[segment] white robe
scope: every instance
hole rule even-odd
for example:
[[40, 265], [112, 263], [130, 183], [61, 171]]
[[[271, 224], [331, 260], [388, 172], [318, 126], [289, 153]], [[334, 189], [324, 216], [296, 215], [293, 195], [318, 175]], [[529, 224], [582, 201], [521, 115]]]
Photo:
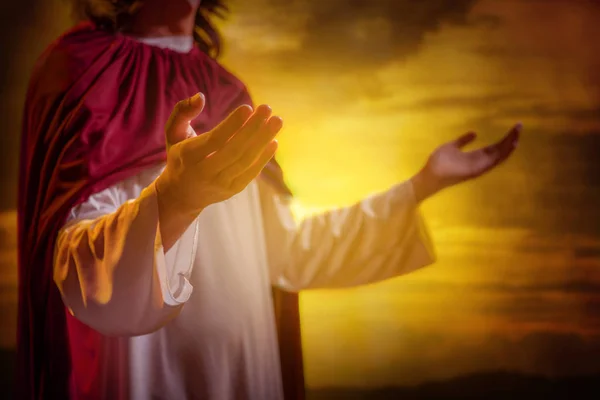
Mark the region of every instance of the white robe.
[[[422, 224], [410, 180], [354, 205], [311, 217], [299, 224], [293, 218], [288, 199], [280, 196], [265, 182], [257, 179], [235, 197], [206, 208], [169, 251], [163, 252], [158, 224], [158, 210], [153, 182], [163, 169], [158, 165], [92, 196], [84, 203], [73, 209], [56, 245], [54, 276], [66, 305], [79, 320], [104, 333], [122, 336], [105, 339], [104, 350], [109, 356], [100, 376], [92, 378], [102, 382], [102, 398], [113, 399], [117, 396], [134, 399], [236, 399], [277, 400], [283, 398], [276, 331], [270, 285], [293, 291], [314, 288], [340, 288], [376, 282], [404, 274], [432, 263], [434, 259], [431, 242]], [[168, 317], [161, 311], [185, 303], [181, 313], [158, 330], [146, 333]], [[158, 289], [165, 304], [151, 304], [149, 292]], [[167, 40], [150, 43], [178, 48]]]

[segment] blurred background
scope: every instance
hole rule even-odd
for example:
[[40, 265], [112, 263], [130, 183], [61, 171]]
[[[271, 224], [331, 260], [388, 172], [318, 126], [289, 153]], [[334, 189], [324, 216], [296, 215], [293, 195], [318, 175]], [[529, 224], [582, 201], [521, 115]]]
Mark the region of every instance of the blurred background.
[[[494, 397], [545, 396], [576, 392], [583, 388], [600, 392], [600, 49], [600, 2], [596, 0], [363, 0], [232, 0], [229, 20], [220, 23], [226, 39], [223, 63], [246, 82], [256, 102], [268, 102], [285, 121], [279, 160], [298, 199], [296, 210], [299, 217], [332, 206], [345, 205], [413, 175], [436, 146], [471, 129], [479, 132], [478, 146], [495, 141], [519, 120], [526, 126], [516, 154], [504, 165], [481, 179], [441, 193], [422, 206], [440, 258], [435, 265], [409, 275], [375, 285], [348, 290], [306, 292], [301, 297], [306, 376], [311, 399]], [[16, 264], [16, 188], [21, 115], [28, 78], [37, 57], [47, 45], [72, 24], [69, 0], [22, 0], [1, 2], [0, 133], [0, 389], [10, 389], [16, 336], [17, 269]]]

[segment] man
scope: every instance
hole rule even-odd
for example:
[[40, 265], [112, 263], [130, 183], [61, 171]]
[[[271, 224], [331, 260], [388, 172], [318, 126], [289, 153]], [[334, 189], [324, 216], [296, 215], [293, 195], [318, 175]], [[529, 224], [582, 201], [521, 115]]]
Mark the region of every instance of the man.
[[210, 57], [219, 39], [205, 15], [219, 10], [217, 1], [145, 0], [138, 9], [134, 1], [96, 2], [89, 9], [91, 20], [62, 35], [43, 55], [35, 69], [28, 92], [22, 141], [19, 224], [20, 301], [19, 322], [19, 398], [126, 399], [279, 399], [301, 397], [301, 373], [293, 352], [298, 349], [297, 303], [291, 302], [292, 322], [280, 324], [281, 360], [270, 286], [293, 292], [308, 288], [345, 287], [379, 281], [410, 272], [433, 262], [431, 245], [418, 213], [418, 204], [444, 188], [481, 175], [507, 158], [516, 146], [520, 125], [495, 145], [466, 153], [460, 149], [476, 137], [471, 133], [438, 148], [416, 176], [360, 203], [295, 223], [289, 209], [289, 191], [273, 158], [282, 121], [265, 105], [253, 109], [245, 86]]

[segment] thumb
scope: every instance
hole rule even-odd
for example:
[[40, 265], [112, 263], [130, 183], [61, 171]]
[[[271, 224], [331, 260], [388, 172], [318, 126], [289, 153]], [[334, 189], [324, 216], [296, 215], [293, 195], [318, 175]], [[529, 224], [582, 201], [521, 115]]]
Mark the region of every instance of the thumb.
[[172, 144], [182, 141], [191, 136], [192, 130], [190, 122], [198, 116], [203, 110], [205, 103], [205, 96], [201, 93], [197, 93], [197, 94], [187, 99], [178, 102], [175, 106], [165, 126], [167, 143]]
[[477, 136], [475, 132], [469, 132], [457, 138], [454, 142], [455, 146], [459, 147], [457, 148], [462, 148], [473, 141], [476, 137]]

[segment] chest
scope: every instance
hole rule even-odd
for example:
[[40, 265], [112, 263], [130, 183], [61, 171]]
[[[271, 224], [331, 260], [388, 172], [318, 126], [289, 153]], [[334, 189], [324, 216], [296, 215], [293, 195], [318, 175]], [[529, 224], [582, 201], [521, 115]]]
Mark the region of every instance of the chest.
[[198, 218], [198, 237], [196, 255], [191, 282], [194, 287], [191, 301], [209, 312], [216, 309], [224, 313], [241, 314], [230, 316], [242, 318], [242, 314], [249, 314], [264, 301], [263, 297], [270, 296], [270, 285], [258, 191], [256, 184], [253, 182], [242, 192], [226, 201], [210, 206]]

